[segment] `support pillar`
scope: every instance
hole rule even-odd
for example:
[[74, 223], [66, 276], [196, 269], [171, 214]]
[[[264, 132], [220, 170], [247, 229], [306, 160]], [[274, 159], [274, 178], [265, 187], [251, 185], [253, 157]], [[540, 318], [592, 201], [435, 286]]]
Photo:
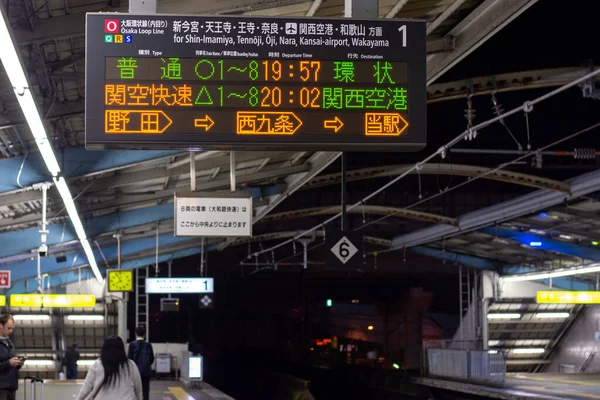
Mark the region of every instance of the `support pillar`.
[[115, 297], [118, 297], [117, 302], [117, 332], [118, 336], [122, 339], [124, 343], [127, 343], [129, 336], [127, 326], [127, 298], [126, 293], [114, 293]]

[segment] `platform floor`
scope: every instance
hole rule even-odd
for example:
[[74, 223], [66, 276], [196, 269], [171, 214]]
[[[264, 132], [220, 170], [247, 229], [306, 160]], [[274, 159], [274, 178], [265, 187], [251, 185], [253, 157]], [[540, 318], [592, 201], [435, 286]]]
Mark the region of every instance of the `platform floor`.
[[600, 399], [600, 374], [508, 374], [503, 388], [489, 387], [481, 385], [430, 378], [417, 378], [416, 382], [422, 385], [435, 388], [464, 393], [490, 398], [512, 400], [516, 399], [523, 400], [530, 399], [563, 400], [568, 399], [579, 400]]
[[[232, 398], [223, 393], [206, 383], [201, 383], [199, 388], [189, 389], [182, 386], [180, 382], [172, 381], [152, 381], [150, 388], [150, 400], [234, 400]], [[76, 381], [47, 381], [44, 385], [44, 400], [59, 400], [74, 399], [79, 391], [83, 381], [80, 380]], [[17, 395], [17, 399], [23, 399], [22, 381]], [[30, 388], [28, 385], [27, 390], [27, 399], [30, 399]], [[38, 399], [42, 398], [38, 392]]]
[[541, 395], [551, 395], [559, 398], [572, 399], [600, 399], [600, 374], [507, 374], [506, 385], [519, 390], [532, 392]]

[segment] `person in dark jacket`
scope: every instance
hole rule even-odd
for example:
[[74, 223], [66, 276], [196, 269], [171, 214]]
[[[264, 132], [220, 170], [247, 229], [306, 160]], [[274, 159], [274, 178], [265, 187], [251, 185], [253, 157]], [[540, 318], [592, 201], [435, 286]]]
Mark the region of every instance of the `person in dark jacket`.
[[0, 400], [16, 400], [16, 391], [18, 388], [18, 371], [23, 365], [24, 359], [17, 357], [15, 347], [9, 336], [11, 336], [14, 330], [15, 324], [13, 317], [9, 314], [0, 315]]
[[143, 397], [144, 400], [149, 400], [149, 393], [150, 381], [152, 373], [151, 367], [154, 361], [154, 354], [152, 345], [145, 340], [146, 331], [144, 327], [136, 327], [136, 341], [130, 342], [128, 353], [128, 357], [135, 362], [139, 370], [141, 376]]
[[66, 376], [67, 380], [73, 380], [77, 379], [78, 367], [77, 361], [78, 361], [80, 357], [80, 353], [78, 351], [77, 344], [73, 344], [71, 348], [66, 351], [65, 356], [64, 364], [66, 365], [67, 371]]

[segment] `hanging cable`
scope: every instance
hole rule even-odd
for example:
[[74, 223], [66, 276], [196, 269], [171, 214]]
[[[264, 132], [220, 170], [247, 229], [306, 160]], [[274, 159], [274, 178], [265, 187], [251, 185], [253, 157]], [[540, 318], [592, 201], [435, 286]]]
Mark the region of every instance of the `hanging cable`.
[[[504, 111], [501, 104], [497, 100], [495, 95], [497, 91], [493, 90], [491, 94], [491, 100], [493, 104], [492, 108], [493, 114], [497, 117], [503, 115]], [[522, 146], [516, 138], [512, 132], [505, 123], [504, 118], [500, 118], [499, 121], [500, 123], [505, 129], [509, 134], [517, 146], [519, 151], [523, 150]], [[494, 87], [495, 85], [495, 77], [494, 79]]]
[[[588, 79], [600, 74], [600, 69], [593, 72], [549, 92], [533, 100], [526, 102], [522, 105], [472, 127], [472, 129], [467, 129], [430, 155], [426, 157], [420, 162], [409, 168], [399, 175], [355, 204], [348, 206], [347, 212], [363, 204], [415, 171], [418, 166], [429, 162], [449, 149], [469, 135], [474, 135], [474, 131], [482, 129], [489, 126], [494, 123], [498, 122], [501, 118], [505, 118], [523, 111], [525, 107], [530, 107], [547, 100], [560, 93], [571, 88]], [[342, 213], [338, 213], [321, 223], [291, 238], [262, 251], [264, 252], [274, 250], [293, 242], [301, 237], [316, 231], [321, 226], [330, 223], [340, 217]], [[262, 252], [258, 252], [252, 255], [258, 255]], [[527, 156], [531, 155], [527, 152]]]
[[[405, 207], [403, 210], [410, 209], [428, 201], [466, 185], [505, 168], [537, 153], [537, 151], [530, 151], [525, 154], [511, 161], [502, 164], [495, 168], [483, 173], [479, 174], [464, 182], [462, 182], [449, 189], [444, 193], [438, 193]], [[580, 135], [591, 131], [600, 127], [600, 122], [597, 123], [558, 140], [543, 147], [539, 150], [544, 150], [574, 138]], [[383, 220], [398, 214], [394, 212], [355, 229], [360, 230], [372, 224], [380, 222]], [[463, 229], [455, 234], [463, 234], [478, 228], [473, 228], [468, 231]], [[379, 251], [380, 252], [386, 252], [398, 250], [401, 248], [393, 248]]]

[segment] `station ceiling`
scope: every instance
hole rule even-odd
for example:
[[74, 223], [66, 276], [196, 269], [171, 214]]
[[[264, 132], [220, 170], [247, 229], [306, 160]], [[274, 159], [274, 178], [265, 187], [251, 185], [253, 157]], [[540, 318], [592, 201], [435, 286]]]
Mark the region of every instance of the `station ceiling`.
[[[596, 153], [591, 142], [584, 151], [539, 157], [575, 160], [566, 167], [579, 167], [566, 174], [531, 156], [526, 162], [535, 165], [523, 172], [515, 168], [497, 168], [497, 154], [474, 153], [458, 162], [446, 161], [424, 165], [419, 173], [410, 176], [412, 202], [387, 202], [382, 198], [351, 211], [356, 219], [369, 222], [367, 246], [370, 256], [393, 249], [401, 252], [411, 248], [418, 254], [441, 259], [470, 260], [472, 267], [499, 269], [518, 266], [534, 269], [548, 269], [600, 259], [600, 220], [597, 196], [600, 185], [596, 168]], [[115, 266], [118, 252], [115, 234], [121, 235], [123, 268], [141, 267], [159, 262], [200, 254], [200, 239], [173, 237], [173, 192], [190, 190], [189, 153], [180, 151], [86, 151], [84, 147], [85, 52], [84, 48], [85, 12], [128, 12], [128, 1], [56, 0], [10, 0], [1, 2], [7, 13], [56, 153], [101, 266]], [[468, 55], [516, 22], [531, 7], [544, 7], [535, 0], [379, 0], [380, 18], [419, 18], [428, 21], [427, 96], [436, 129], [447, 112], [461, 117], [470, 93], [474, 100], [524, 91], [530, 97], [584, 76], [596, 67], [575, 64], [524, 71], [507, 70], [490, 76], [470, 76], [466, 79], [444, 81], [445, 74], [460, 67]], [[257, 236], [249, 240], [208, 240], [208, 250], [244, 249], [250, 244], [266, 248], [298, 233], [298, 229], [339, 212], [338, 201], [309, 203], [308, 199], [323, 191], [336, 192], [340, 180], [338, 152], [259, 152], [236, 152], [237, 189], [252, 193]], [[5, 74], [0, 75], [0, 265], [13, 271], [13, 281], [22, 283], [36, 277], [35, 253], [40, 243], [42, 193], [33, 186], [41, 182], [51, 181]], [[158, 13], [343, 17], [343, 0], [304, 1], [182, 0], [158, 0]], [[78, 280], [77, 270], [88, 265], [56, 189], [49, 190], [48, 208], [50, 257], [42, 259], [42, 272], [50, 274], [52, 285]], [[472, 203], [463, 213], [418, 203], [421, 187], [432, 194], [439, 186], [440, 176], [454, 180], [452, 185], [472, 180], [488, 182], [484, 190], [501, 192], [509, 186], [511, 195], [498, 201], [487, 210]], [[430, 134], [432, 144], [423, 152], [403, 158], [393, 155], [360, 157], [350, 156], [349, 189], [377, 184], [396, 177], [421, 158], [435, 150], [439, 139]], [[197, 190], [216, 192], [229, 189], [229, 153], [222, 151], [195, 153]], [[507, 150], [505, 131], [502, 140], [482, 142], [494, 150]], [[580, 113], [598, 111], [598, 100], [586, 99], [586, 107], [578, 107]], [[479, 210], [479, 221], [466, 228], [465, 219]], [[549, 244], [532, 249], [530, 243], [539, 239]], [[454, 161], [462, 155], [450, 152]], [[509, 58], [509, 50], [498, 49]], [[504, 208], [511, 212], [493, 214]], [[581, 53], [582, 61], [591, 56]], [[579, 90], [576, 101], [583, 101]], [[484, 215], [499, 215], [491, 219]]]

